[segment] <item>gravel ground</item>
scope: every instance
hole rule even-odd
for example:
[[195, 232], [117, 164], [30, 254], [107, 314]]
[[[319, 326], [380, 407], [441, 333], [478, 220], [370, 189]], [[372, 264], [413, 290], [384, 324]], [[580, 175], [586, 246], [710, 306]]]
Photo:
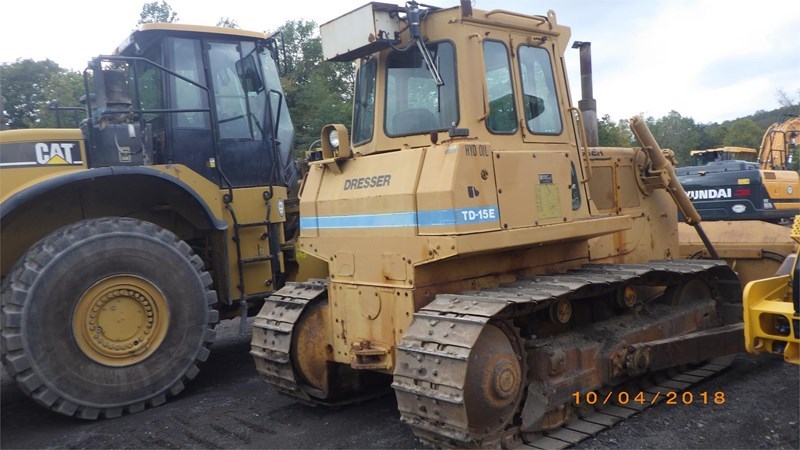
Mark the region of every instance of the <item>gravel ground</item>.
[[[26, 448], [422, 448], [408, 428], [400, 422], [393, 395], [337, 410], [308, 407], [277, 394], [257, 376], [249, 353], [249, 337], [237, 335], [238, 319], [219, 326], [220, 338], [199, 376], [181, 395], [160, 407], [117, 419], [91, 422], [68, 418], [47, 411], [27, 399], [17, 388], [3, 369], [0, 379], [0, 445], [3, 449]], [[689, 405], [657, 405], [575, 446], [582, 449], [603, 448], [694, 448], [698, 449], [771, 448], [799, 449], [800, 445], [798, 426], [800, 414], [800, 369], [770, 355], [759, 356], [739, 355], [730, 368], [691, 389], [695, 399], [705, 392], [725, 392], [726, 402], [722, 405], [702, 405], [699, 401]]]

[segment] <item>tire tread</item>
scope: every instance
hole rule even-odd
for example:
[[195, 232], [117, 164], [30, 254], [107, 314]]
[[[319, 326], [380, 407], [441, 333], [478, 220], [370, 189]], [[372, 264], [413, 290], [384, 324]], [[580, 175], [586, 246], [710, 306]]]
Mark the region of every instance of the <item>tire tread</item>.
[[[65, 415], [92, 420], [102, 417], [111, 418], [141, 411], [148, 407], [157, 406], [165, 402], [167, 398], [179, 394], [184, 388], [184, 381], [188, 382], [196, 376], [199, 370], [198, 365], [207, 359], [216, 335], [212, 328], [219, 320], [219, 313], [211, 307], [217, 302], [216, 292], [210, 289], [213, 281], [209, 273], [205, 270], [202, 259], [194, 253], [189, 245], [171, 232], [152, 223], [130, 218], [114, 217], [106, 217], [81, 221], [57, 230], [33, 245], [11, 270], [3, 283], [0, 292], [0, 322], [3, 326], [1, 361], [9, 373], [27, 394], [40, 404], [49, 409]], [[23, 309], [28, 299], [28, 294], [41, 272], [49, 262], [78, 243], [99, 234], [138, 234], [157, 239], [178, 252], [194, 269], [206, 292], [205, 297], [207, 330], [204, 335], [202, 345], [194, 358], [194, 364], [189, 365], [176, 382], [142, 401], [103, 408], [77, 404], [63, 397], [47, 385], [46, 381], [31, 369], [31, 364], [25, 349], [21, 333]]]

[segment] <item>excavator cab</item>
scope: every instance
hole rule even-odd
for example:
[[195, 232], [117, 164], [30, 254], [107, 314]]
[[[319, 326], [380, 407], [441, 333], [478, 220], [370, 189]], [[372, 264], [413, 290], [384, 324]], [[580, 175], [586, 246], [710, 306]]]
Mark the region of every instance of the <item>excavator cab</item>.
[[277, 51], [275, 40], [262, 34], [238, 30], [171, 24], [145, 24], [121, 44], [114, 55], [93, 58], [85, 72], [89, 118], [82, 127], [89, 143], [87, 151], [89, 167], [160, 164], [183, 164], [222, 187], [238, 187], [293, 184], [297, 177], [289, 161], [293, 138], [293, 129], [281, 87], [276, 63]]

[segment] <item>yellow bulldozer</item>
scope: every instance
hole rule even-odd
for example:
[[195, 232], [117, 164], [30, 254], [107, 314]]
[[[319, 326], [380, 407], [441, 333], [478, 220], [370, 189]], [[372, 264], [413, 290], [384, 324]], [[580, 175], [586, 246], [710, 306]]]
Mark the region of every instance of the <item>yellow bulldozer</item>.
[[146, 24], [129, 36], [113, 54], [94, 58], [85, 72], [87, 118], [78, 129], [11, 130], [0, 133], [0, 223], [2, 283], [2, 362], [24, 392], [49, 409], [81, 418], [113, 417], [161, 404], [197, 375], [199, 363], [207, 359], [217, 320], [256, 314], [264, 296], [298, 276], [291, 237], [297, 230], [297, 205], [289, 197], [297, 185], [297, 169], [290, 155], [294, 136], [275, 61], [278, 48], [272, 36], [235, 29], [168, 24]]
[[[642, 376], [659, 376], [662, 383], [641, 398], [687, 387], [725, 365], [711, 362], [700, 370], [684, 372], [697, 364], [744, 349], [741, 291], [738, 275], [720, 258], [666, 157], [640, 118], [633, 118], [630, 125], [642, 148], [595, 148], [586, 145], [581, 112], [572, 105], [563, 58], [571, 33], [552, 12], [539, 16], [500, 10], [482, 11], [463, 0], [459, 7], [437, 8], [410, 1], [403, 6], [372, 2], [320, 27], [325, 58], [357, 63], [352, 127], [330, 124], [321, 131], [322, 150], [305, 175], [300, 193], [300, 251], [327, 264], [330, 277], [288, 285], [269, 296], [254, 323], [251, 352], [259, 372], [279, 391], [303, 402], [336, 405], [359, 400], [391, 382], [402, 418], [420, 439], [435, 446], [562, 448], [635, 413], [647, 404], [619, 403], [595, 411], [576, 401], [636, 386]], [[677, 210], [685, 216], [713, 260], [680, 258]]]

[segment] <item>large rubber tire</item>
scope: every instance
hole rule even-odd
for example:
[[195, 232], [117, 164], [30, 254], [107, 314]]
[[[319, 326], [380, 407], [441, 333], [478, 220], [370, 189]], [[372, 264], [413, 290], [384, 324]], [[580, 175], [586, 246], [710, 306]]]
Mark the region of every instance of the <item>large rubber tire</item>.
[[[37, 243], [17, 263], [2, 284], [2, 362], [24, 392], [45, 407], [66, 415], [87, 419], [110, 418], [156, 406], [182, 391], [185, 383], [198, 375], [198, 363], [206, 360], [215, 335], [212, 327], [218, 320], [218, 312], [210, 308], [217, 300], [215, 291], [210, 290], [212, 279], [190, 247], [171, 232], [150, 223], [128, 218], [103, 218], [82, 221], [54, 232]], [[100, 324], [99, 318], [106, 321], [102, 333], [87, 332]], [[125, 322], [117, 329], [110, 325], [117, 321]], [[137, 317], [147, 321], [130, 324]], [[127, 356], [125, 350], [139, 354]]]

